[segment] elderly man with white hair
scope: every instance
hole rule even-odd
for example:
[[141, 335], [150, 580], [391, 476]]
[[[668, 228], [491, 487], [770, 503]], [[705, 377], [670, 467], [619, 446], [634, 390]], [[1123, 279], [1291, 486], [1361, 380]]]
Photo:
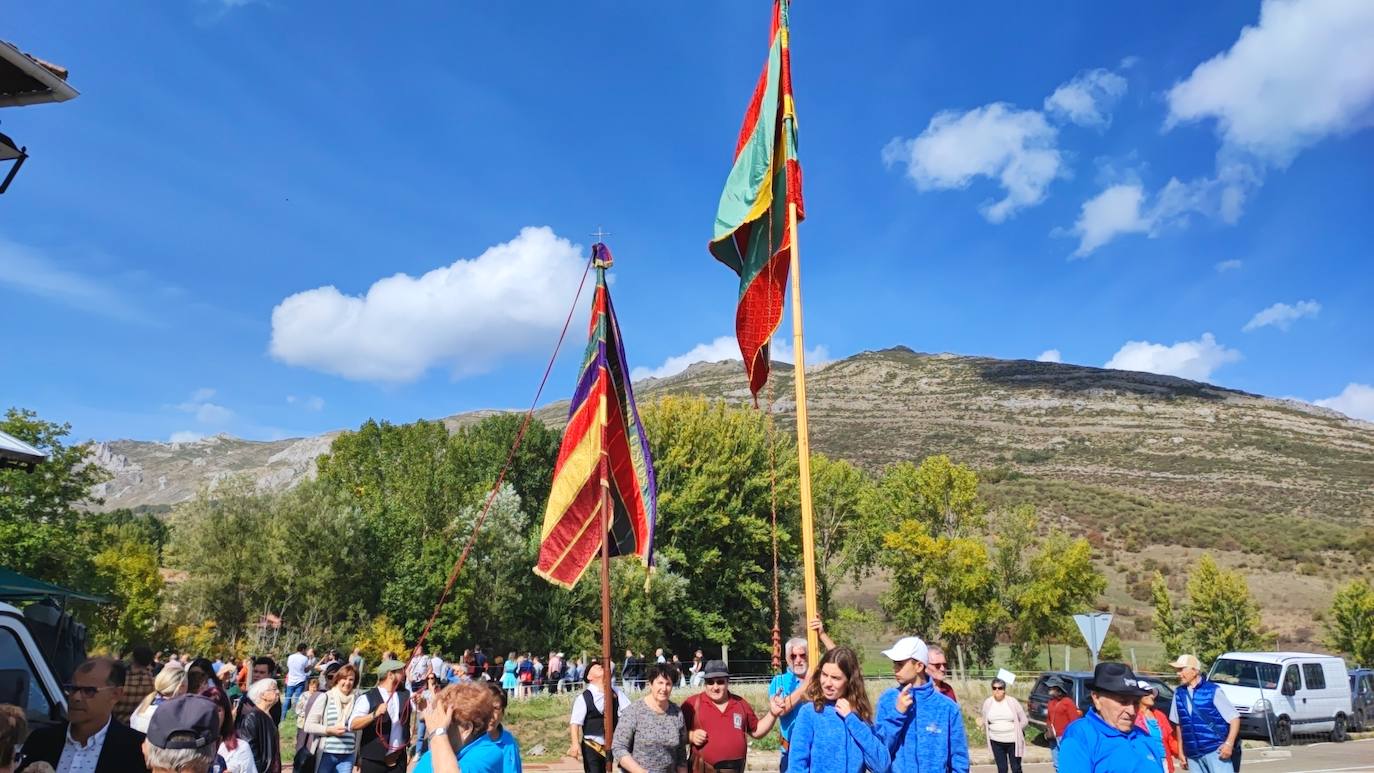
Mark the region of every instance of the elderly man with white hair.
[[[773, 678], [769, 685], [770, 713], [778, 717], [781, 753], [779, 773], [787, 773], [791, 730], [801, 703], [806, 702], [805, 694], [810, 683], [808, 652], [808, 643], [806, 638], [795, 637], [787, 641], [783, 651], [785, 670]], [[835, 648], [835, 644], [825, 631], [820, 618], [814, 618], [809, 625], [809, 629], [817, 631], [821, 643], [825, 651]]]
[[236, 728], [237, 737], [248, 744], [251, 750], [255, 765], [259, 773], [279, 773], [281, 768], [279, 731], [276, 722], [272, 719], [271, 710], [281, 699], [280, 689], [274, 678], [256, 680], [250, 685], [244, 701], [240, 705]]

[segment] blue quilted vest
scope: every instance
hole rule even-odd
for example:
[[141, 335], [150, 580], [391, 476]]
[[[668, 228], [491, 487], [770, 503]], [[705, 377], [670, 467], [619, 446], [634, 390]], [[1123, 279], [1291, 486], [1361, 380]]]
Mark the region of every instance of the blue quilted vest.
[[1184, 755], [1189, 758], [1199, 758], [1216, 751], [1224, 742], [1229, 732], [1229, 725], [1213, 705], [1213, 697], [1218, 689], [1215, 684], [1203, 678], [1193, 690], [1181, 688], [1175, 692], [1174, 698], [1182, 739]]

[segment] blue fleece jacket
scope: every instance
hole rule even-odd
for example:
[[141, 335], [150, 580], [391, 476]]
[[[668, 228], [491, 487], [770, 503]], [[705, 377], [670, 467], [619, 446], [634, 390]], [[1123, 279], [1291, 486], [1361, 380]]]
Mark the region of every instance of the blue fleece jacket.
[[910, 687], [914, 703], [905, 714], [896, 712], [896, 703], [901, 687], [893, 686], [879, 697], [875, 730], [892, 756], [892, 773], [943, 773], [948, 770], [957, 773], [968, 773], [970, 764], [967, 739], [960, 708], [956, 703], [936, 690], [932, 681], [928, 680], [924, 685]]
[[1163, 762], [1157, 757], [1148, 733], [1133, 725], [1129, 732], [1123, 732], [1107, 724], [1095, 710], [1090, 710], [1084, 717], [1071, 723], [1060, 741], [1058, 763], [1059, 770], [1086, 773], [1159, 773]]
[[858, 773], [865, 768], [872, 773], [887, 773], [890, 767], [890, 755], [870, 725], [852, 711], [842, 719], [832, 704], [827, 703], [819, 713], [811, 703], [802, 703], [792, 726], [788, 767], [788, 773]]

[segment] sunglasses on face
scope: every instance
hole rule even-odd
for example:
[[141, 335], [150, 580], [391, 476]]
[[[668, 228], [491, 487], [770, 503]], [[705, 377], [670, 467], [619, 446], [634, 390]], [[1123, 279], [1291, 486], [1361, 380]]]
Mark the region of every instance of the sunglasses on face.
[[714, 685], [723, 685], [727, 684], [728, 680], [723, 678], [713, 678], [711, 679], [706, 679], [705, 684], [709, 686]]
[[1005, 686], [993, 686], [992, 689], [994, 691], [1005, 691]]
[[102, 686], [96, 687], [71, 684], [64, 684], [62, 687], [63, 692], [69, 696], [80, 695], [86, 699], [94, 698], [100, 691], [116, 689], [112, 686]]
[[946, 662], [932, 662], [927, 665], [933, 669], [944, 670], [946, 666]]
[[803, 660], [807, 658], [807, 654], [804, 652], [800, 653], [793, 653], [789, 655], [789, 659], [794, 660]]

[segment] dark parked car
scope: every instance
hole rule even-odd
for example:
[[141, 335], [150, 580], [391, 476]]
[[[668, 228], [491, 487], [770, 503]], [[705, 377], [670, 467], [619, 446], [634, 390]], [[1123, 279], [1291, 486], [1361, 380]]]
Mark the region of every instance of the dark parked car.
[[[1067, 694], [1085, 714], [1092, 706], [1087, 683], [1092, 679], [1092, 672], [1080, 671], [1071, 672], [1057, 671], [1049, 671], [1042, 674], [1037, 680], [1030, 693], [1027, 710], [1030, 722], [1043, 731], [1049, 699], [1049, 690], [1045, 683], [1052, 676], [1058, 676], [1070, 685]], [[1173, 688], [1153, 676], [1138, 675], [1138, 678], [1152, 685], [1157, 692], [1156, 707], [1167, 715], [1170, 711], [1174, 692]]]
[[1352, 700], [1351, 731], [1363, 731], [1374, 727], [1374, 669], [1366, 668], [1357, 668], [1349, 671]]

